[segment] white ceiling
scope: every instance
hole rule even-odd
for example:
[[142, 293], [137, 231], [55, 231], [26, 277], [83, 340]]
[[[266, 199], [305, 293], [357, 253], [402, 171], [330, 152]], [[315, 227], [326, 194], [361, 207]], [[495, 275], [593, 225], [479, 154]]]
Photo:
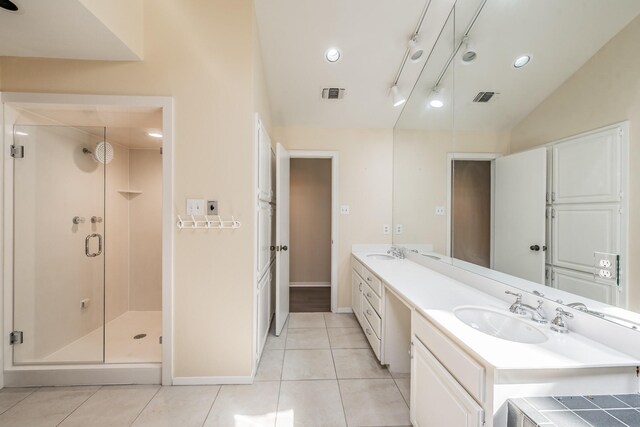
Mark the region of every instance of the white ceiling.
[[136, 107], [80, 107], [65, 105], [51, 105], [35, 107], [26, 105], [17, 105], [20, 115], [16, 123], [26, 125], [60, 125], [78, 127], [95, 135], [101, 137], [105, 134], [104, 128], [106, 128], [106, 141], [134, 149], [150, 149], [160, 148], [162, 144], [162, 139], [150, 137], [147, 132], [162, 132], [162, 110], [158, 108]]
[[[430, 3], [427, 16], [420, 30], [422, 44], [426, 45], [428, 53], [451, 9], [454, 0], [412, 0], [390, 1], [352, 0], [256, 0], [257, 19], [273, 121], [275, 126], [330, 127], [359, 127], [392, 128], [400, 112], [400, 108], [393, 108], [389, 91], [406, 51], [409, 38], [415, 30], [425, 5]], [[400, 91], [408, 94], [415, 82], [425, 61], [418, 64], [408, 63], [399, 82]], [[336, 101], [321, 101], [322, 87], [341, 87], [347, 89], [343, 100]], [[331, 64], [324, 59], [324, 52], [331, 46], [337, 46], [344, 54], [339, 62]]]
[[[454, 119], [452, 105], [455, 109], [455, 128], [467, 130], [509, 130], [515, 126], [594, 55], [602, 47], [640, 13], [640, 0], [618, 0], [614, 2], [597, 0], [488, 0], [470, 33], [472, 46], [478, 53], [477, 60], [465, 66], [460, 60], [461, 51], [441, 84], [444, 90], [445, 107], [439, 110], [427, 107], [428, 89], [434, 85], [434, 73], [424, 72], [398, 123], [398, 127], [410, 129], [434, 129], [451, 128]], [[494, 91], [500, 93], [486, 105], [471, 102], [479, 91]], [[530, 54], [532, 58], [530, 64], [519, 70], [513, 68], [512, 63], [520, 54]], [[450, 102], [455, 88], [455, 103]]]
[[12, 0], [20, 9], [14, 13], [0, 8], [0, 56], [12, 56], [99, 60], [139, 60], [140, 58], [101, 21], [78, 0]]

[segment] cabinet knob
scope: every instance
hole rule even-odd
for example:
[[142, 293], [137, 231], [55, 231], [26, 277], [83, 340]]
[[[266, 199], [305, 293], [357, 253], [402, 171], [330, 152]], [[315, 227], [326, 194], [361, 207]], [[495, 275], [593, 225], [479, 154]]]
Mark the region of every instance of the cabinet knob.
[[530, 246], [530, 250], [534, 251], [538, 251], [540, 250], [540, 246], [536, 244], [537, 245], [532, 245]]
[[288, 246], [287, 245], [283, 245], [281, 249], [283, 250], [281, 251], [286, 251], [288, 250]]

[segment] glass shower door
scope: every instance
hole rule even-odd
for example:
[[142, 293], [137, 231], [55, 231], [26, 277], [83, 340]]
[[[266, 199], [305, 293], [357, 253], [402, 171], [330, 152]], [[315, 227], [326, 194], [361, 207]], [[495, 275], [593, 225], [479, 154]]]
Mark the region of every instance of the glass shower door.
[[105, 259], [104, 255], [105, 167], [96, 151], [97, 144], [105, 139], [105, 129], [101, 127], [35, 126], [21, 126], [14, 127], [14, 189], [13, 212], [14, 229], [13, 240], [14, 250], [13, 281], [14, 364], [102, 363], [104, 359], [104, 299]]

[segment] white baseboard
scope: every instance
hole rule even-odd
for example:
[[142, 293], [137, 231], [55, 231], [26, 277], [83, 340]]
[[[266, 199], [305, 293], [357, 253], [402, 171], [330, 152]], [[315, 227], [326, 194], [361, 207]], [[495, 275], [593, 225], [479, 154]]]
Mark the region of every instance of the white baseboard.
[[342, 314], [353, 313], [353, 311], [351, 307], [338, 307], [340, 308], [336, 308], [335, 313]]
[[246, 384], [253, 384], [253, 376], [212, 376], [210, 377], [177, 377], [173, 378], [173, 385], [221, 385]]
[[290, 282], [289, 287], [331, 287], [331, 283], [329, 282]]

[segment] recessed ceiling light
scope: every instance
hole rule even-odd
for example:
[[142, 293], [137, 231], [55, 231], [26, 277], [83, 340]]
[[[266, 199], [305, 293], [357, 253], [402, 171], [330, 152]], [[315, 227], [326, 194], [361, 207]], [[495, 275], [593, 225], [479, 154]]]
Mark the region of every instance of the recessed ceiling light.
[[438, 99], [434, 99], [430, 101], [430, 106], [435, 108], [439, 108], [443, 107], [444, 104], [443, 101], [442, 101]]
[[148, 132], [148, 136], [155, 138], [162, 138], [163, 136], [163, 134], [158, 132]]
[[521, 68], [528, 64], [532, 58], [528, 55], [522, 55], [515, 60], [513, 64], [514, 68]]
[[15, 131], [14, 133], [15, 135], [24, 136], [28, 136], [29, 134], [25, 132], [21, 131]]
[[0, 8], [13, 12], [15, 12], [19, 9], [17, 5], [11, 1], [9, 0], [0, 0]]
[[341, 54], [338, 48], [332, 47], [327, 50], [325, 54], [325, 57], [328, 62], [334, 63], [338, 61], [341, 57]]

